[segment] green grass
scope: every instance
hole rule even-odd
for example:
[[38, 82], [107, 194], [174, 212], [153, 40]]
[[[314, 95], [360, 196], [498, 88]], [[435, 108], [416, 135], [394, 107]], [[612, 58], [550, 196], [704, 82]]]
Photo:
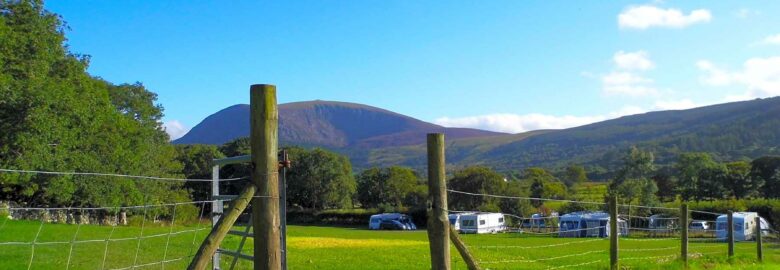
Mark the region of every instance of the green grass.
[[[370, 231], [363, 229], [332, 227], [288, 226], [289, 269], [427, 269], [430, 258], [425, 231], [404, 232], [394, 231]], [[493, 235], [461, 235], [464, 240], [485, 269], [540, 269], [600, 261], [596, 263], [569, 268], [576, 269], [606, 269], [609, 260], [608, 241], [601, 239], [577, 239], [546, 237], [537, 237], [515, 234], [497, 234]], [[693, 269], [780, 269], [780, 251], [776, 245], [765, 248], [765, 264], [756, 264], [754, 243], [738, 243], [736, 248], [737, 256], [730, 261], [726, 257], [726, 246], [721, 243], [691, 243], [691, 264]], [[680, 269], [681, 265], [676, 259], [678, 240], [643, 241], [620, 240], [622, 265], [626, 269]], [[138, 249], [138, 241], [134, 239], [108, 243], [108, 255], [106, 259], [106, 269], [129, 267], [136, 261], [140, 264], [157, 262], [163, 259], [168, 238], [164, 236], [144, 239]], [[184, 257], [184, 259], [165, 264], [166, 269], [184, 269], [197, 246], [205, 235], [207, 231], [187, 232], [196, 228], [175, 226], [172, 232], [184, 232], [171, 237], [166, 259], [174, 259]], [[105, 240], [92, 243], [82, 243], [74, 245], [69, 269], [101, 269], [106, 245]], [[36, 245], [32, 269], [66, 269], [71, 244]], [[40, 222], [28, 221], [8, 221], [0, 230], [0, 243], [32, 241], [40, 226]], [[0, 269], [26, 269], [30, 260], [31, 245], [0, 245]], [[74, 225], [44, 224], [37, 242], [58, 241], [70, 241], [78, 228]], [[112, 232], [112, 227], [85, 225], [79, 229], [77, 240], [104, 239]], [[116, 227], [111, 239], [136, 237], [140, 232], [140, 227]], [[167, 234], [172, 228], [163, 226], [147, 226], [144, 230], [144, 235]], [[222, 245], [227, 249], [236, 249], [241, 237], [229, 236]], [[454, 269], [465, 269], [465, 265], [452, 247]], [[240, 260], [237, 269], [249, 269], [250, 262]], [[223, 269], [227, 269], [232, 257], [223, 256]], [[156, 264], [135, 269], [162, 269], [162, 265]], [[251, 239], [245, 246], [245, 253], [251, 253]]]

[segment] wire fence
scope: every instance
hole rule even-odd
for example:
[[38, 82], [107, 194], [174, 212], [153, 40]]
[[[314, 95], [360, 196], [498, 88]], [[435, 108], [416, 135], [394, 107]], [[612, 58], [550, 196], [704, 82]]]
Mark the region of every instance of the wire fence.
[[[587, 267], [603, 267], [610, 262], [610, 244], [607, 238], [615, 232], [618, 236], [617, 254], [619, 261], [629, 265], [640, 265], [646, 263], [667, 263], [681, 259], [684, 238], [687, 244], [687, 256], [690, 261], [710, 257], [729, 256], [729, 244], [724, 236], [727, 230], [722, 224], [725, 213], [690, 210], [685, 215], [699, 217], [683, 225], [681, 208], [620, 204], [616, 204], [618, 232], [611, 231], [609, 227], [612, 212], [602, 210], [608, 205], [602, 202], [580, 201], [486, 194], [447, 189], [450, 194], [531, 202], [562, 202], [596, 206], [598, 210], [564, 213], [501, 213], [502, 230], [478, 230], [482, 224], [487, 228], [499, 221], [491, 219], [490, 213], [467, 209], [449, 210], [450, 224], [463, 233], [501, 233], [493, 235], [481, 236], [465, 234], [461, 236], [467, 246], [480, 264], [491, 269], [513, 269], [522, 264], [523, 268], [540, 269], [573, 269]], [[744, 255], [755, 256], [758, 248], [754, 239], [749, 236], [755, 229], [743, 228], [747, 238], [735, 243], [734, 252]], [[777, 241], [768, 236], [764, 246], [773, 245], [770, 241]], [[767, 230], [767, 236], [776, 235]], [[682, 233], [687, 230], [687, 239]]]
[[[206, 210], [217, 200], [195, 200], [197, 201], [171, 202], [134, 205], [76, 207], [56, 207], [20, 206], [8, 204], [0, 209], [0, 253], [3, 269], [146, 269], [150, 268], [169, 269], [184, 269], [196, 252], [201, 242], [211, 229]], [[213, 182], [213, 179], [190, 179], [106, 173], [41, 171], [33, 170], [0, 169], [0, 173], [96, 177], [111, 177], [144, 181], [200, 182]], [[248, 179], [248, 176], [218, 180], [230, 182]], [[221, 203], [231, 199], [219, 199]]]

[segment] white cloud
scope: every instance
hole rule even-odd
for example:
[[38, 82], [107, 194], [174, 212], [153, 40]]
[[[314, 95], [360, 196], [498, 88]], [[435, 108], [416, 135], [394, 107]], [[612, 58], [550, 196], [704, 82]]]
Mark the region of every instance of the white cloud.
[[658, 94], [658, 90], [654, 88], [650, 85], [653, 81], [630, 72], [616, 72], [614, 71], [608, 74], [603, 75], [601, 79], [603, 92], [607, 95], [616, 95], [635, 96], [633, 97], [656, 95]]
[[584, 116], [574, 116], [570, 115], [558, 116], [534, 113], [521, 115], [504, 113], [454, 118], [446, 117], [439, 118], [434, 120], [436, 124], [448, 127], [460, 127], [475, 128], [500, 132], [515, 133], [544, 129], [561, 129], [579, 126], [615, 118], [622, 116], [647, 112], [639, 107], [625, 107], [618, 111], [604, 115]]
[[735, 71], [731, 72], [717, 67], [709, 61], [703, 60], [697, 62], [697, 67], [705, 73], [700, 80], [705, 84], [716, 86], [725, 86], [735, 84], [739, 84], [744, 86], [748, 89], [744, 94], [727, 97], [730, 101], [776, 96], [780, 95], [780, 57], [771, 57], [767, 58], [753, 58], [749, 59], [744, 63], [741, 71]]
[[650, 60], [647, 52], [642, 50], [635, 52], [625, 52], [621, 50], [616, 53], [613, 57], [613, 60], [617, 68], [627, 70], [648, 70], [654, 68], [654, 63]]
[[646, 29], [652, 27], [682, 28], [697, 23], [709, 22], [712, 18], [711, 11], [704, 9], [699, 9], [691, 11], [688, 15], [677, 9], [664, 9], [649, 5], [642, 5], [640, 6], [633, 6], [626, 9], [618, 15], [618, 23], [620, 28], [625, 28]]
[[747, 8], [741, 8], [735, 12], [736, 17], [743, 19], [747, 18], [754, 15], [760, 15], [761, 12], [760, 11]]
[[185, 127], [182, 123], [177, 120], [173, 120], [165, 122], [163, 126], [165, 130], [169, 135], [171, 140], [174, 140], [180, 138], [186, 134], [189, 130], [190, 128]]
[[763, 44], [776, 45], [780, 45], [780, 34], [774, 34], [776, 35], [771, 35], [764, 38], [761, 43]]

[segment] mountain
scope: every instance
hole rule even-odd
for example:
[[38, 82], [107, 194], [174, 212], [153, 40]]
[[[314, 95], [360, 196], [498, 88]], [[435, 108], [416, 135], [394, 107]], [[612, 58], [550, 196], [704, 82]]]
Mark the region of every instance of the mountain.
[[[540, 130], [518, 134], [505, 134], [472, 129], [446, 128], [378, 108], [358, 104], [320, 101], [280, 104], [280, 143], [324, 147], [349, 155], [356, 170], [374, 166], [403, 165], [422, 170], [426, 163], [425, 134], [431, 132], [444, 132], [447, 140], [447, 160], [450, 170], [469, 165], [486, 165], [505, 172], [516, 171], [532, 166], [554, 168], [576, 163], [585, 165], [594, 171], [614, 170], [628, 147], [634, 146], [654, 152], [658, 165], [670, 165], [681, 152], [710, 152], [717, 160], [726, 161], [755, 158], [765, 155], [780, 155], [780, 97], [721, 104], [685, 110], [660, 111], [628, 116], [563, 130]], [[225, 109], [207, 118], [175, 143], [204, 143], [219, 144], [248, 134], [248, 105], [237, 105]]]
[[[353, 103], [325, 101], [311, 101], [279, 104], [279, 131], [280, 143], [289, 145], [320, 146], [330, 148], [374, 148], [420, 144], [424, 142], [426, 133], [442, 132], [451, 138], [468, 138], [505, 135], [507, 134], [474, 129], [460, 128], [447, 128], [415, 119], [410, 117], [379, 108]], [[224, 109], [207, 117], [184, 136], [173, 142], [177, 144], [222, 144], [237, 138], [249, 136], [249, 105], [239, 104]]]
[[[660, 111], [628, 116], [573, 128], [495, 137], [471, 138], [448, 141], [447, 161], [456, 167], [477, 164], [486, 165], [501, 171], [517, 171], [532, 166], [539, 166], [551, 168], [566, 166], [571, 163], [583, 164], [596, 171], [607, 171], [616, 169], [625, 151], [632, 145], [655, 153], [656, 163], [662, 166], [672, 164], [681, 152], [709, 152], [717, 160], [730, 161], [756, 158], [765, 155], [780, 155], [780, 97], [769, 98], [721, 104], [685, 110]], [[353, 159], [356, 166], [380, 165], [386, 162], [418, 167], [426, 164], [419, 157], [424, 154], [424, 146], [398, 148], [373, 149], [357, 157], [368, 157], [364, 159]]]

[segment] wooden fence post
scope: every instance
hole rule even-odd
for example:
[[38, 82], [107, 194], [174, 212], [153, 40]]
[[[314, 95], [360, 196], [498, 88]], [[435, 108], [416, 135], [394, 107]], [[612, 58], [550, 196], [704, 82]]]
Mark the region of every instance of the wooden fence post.
[[280, 234], [279, 193], [278, 173], [279, 169], [278, 158], [278, 115], [276, 93], [276, 87], [272, 85], [259, 84], [250, 86], [250, 129], [252, 177], [252, 182], [257, 188], [257, 194], [252, 201], [254, 244], [254, 270], [281, 270]]
[[730, 258], [734, 256], [734, 230], [733, 215], [733, 211], [728, 211], [727, 218], [727, 230], [728, 252], [728, 257]]
[[688, 246], [689, 242], [688, 235], [688, 207], [687, 203], [682, 203], [680, 207], [680, 219], [681, 237], [681, 259], [685, 266], [688, 267]]
[[610, 233], [610, 270], [619, 270], [618, 252], [619, 238], [618, 217], [617, 196], [612, 196], [609, 200], [609, 207], [610, 221], [609, 225]]
[[449, 227], [447, 212], [447, 199], [445, 167], [444, 134], [438, 133], [427, 134], [428, 181], [429, 191], [429, 204], [427, 224], [427, 228], [431, 258], [431, 268], [435, 270], [447, 270], [451, 269], [449, 238], [451, 233]]
[[759, 262], [763, 262], [763, 256], [762, 237], [761, 218], [757, 216], [755, 219], [756, 227], [755, 233], [756, 233], [757, 254], [757, 258]]

